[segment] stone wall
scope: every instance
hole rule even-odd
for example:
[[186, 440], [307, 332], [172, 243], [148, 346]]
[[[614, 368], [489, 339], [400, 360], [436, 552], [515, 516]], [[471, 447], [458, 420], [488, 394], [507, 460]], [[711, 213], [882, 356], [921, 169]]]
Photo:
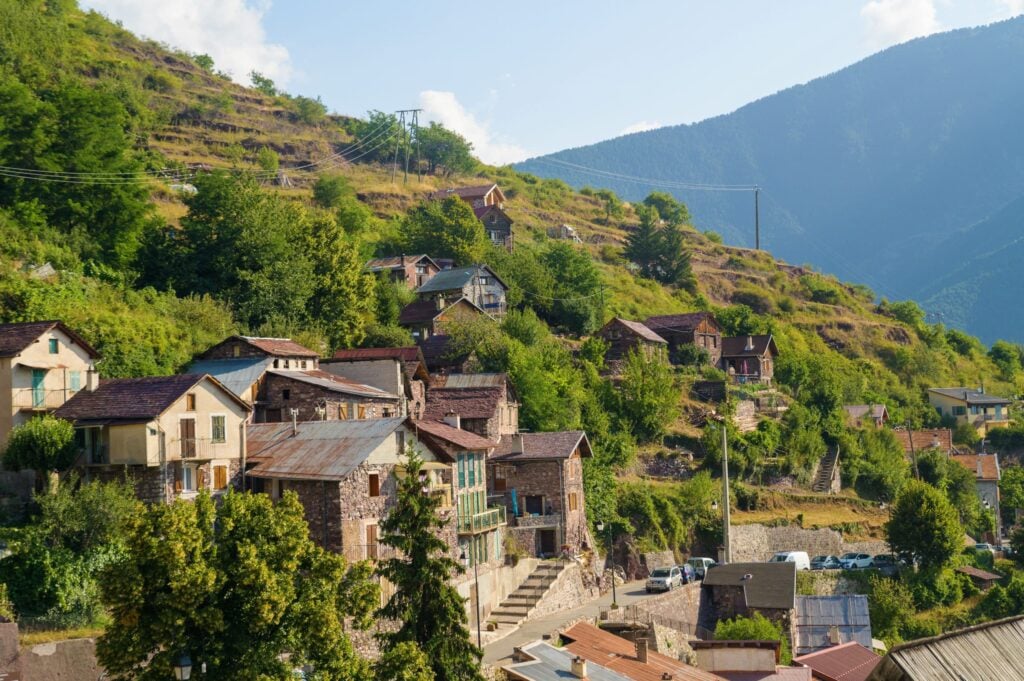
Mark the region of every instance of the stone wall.
[[574, 561], [567, 564], [548, 591], [530, 614], [528, 619], [535, 619], [580, 606], [599, 595], [597, 588], [588, 586], [584, 574], [584, 567]]
[[[133, 486], [137, 498], [147, 503], [164, 503], [172, 501], [181, 494], [176, 490], [176, 484], [181, 474], [181, 461], [173, 461], [163, 466], [121, 465], [83, 466], [79, 470], [84, 481], [98, 480], [105, 482], [130, 482]], [[214, 461], [196, 461], [197, 477], [197, 489], [208, 489], [214, 496], [227, 492], [227, 487], [223, 490], [213, 490], [214, 477], [213, 473]], [[216, 460], [216, 465], [223, 465], [226, 460], [228, 470], [228, 488], [242, 489], [241, 460], [237, 458]]]
[[809, 556], [822, 555], [840, 555], [844, 553], [854, 551], [874, 554], [887, 553], [888, 549], [885, 541], [845, 542], [840, 532], [826, 528], [810, 530], [794, 526], [768, 527], [760, 524], [735, 525], [730, 528], [733, 558], [733, 562], [765, 562], [776, 552], [789, 550], [806, 551]]
[[641, 554], [641, 561], [646, 568], [648, 573], [657, 568], [673, 566], [678, 564], [673, 551], [660, 551]]
[[735, 412], [733, 416], [733, 421], [738, 431], [742, 433], [750, 432], [756, 430], [758, 421], [756, 405], [753, 401], [747, 400], [741, 400], [736, 403]]
[[366, 410], [361, 418], [379, 418], [398, 415], [400, 409], [399, 400], [375, 399], [353, 395], [345, 394], [287, 376], [267, 372], [263, 389], [262, 413], [267, 422], [291, 420], [290, 409], [298, 409], [298, 421], [308, 421], [319, 420], [320, 416], [316, 412], [316, 406], [326, 405], [326, 419], [335, 421], [341, 417], [341, 411], [346, 411], [345, 418], [352, 419], [359, 417], [359, 408]]

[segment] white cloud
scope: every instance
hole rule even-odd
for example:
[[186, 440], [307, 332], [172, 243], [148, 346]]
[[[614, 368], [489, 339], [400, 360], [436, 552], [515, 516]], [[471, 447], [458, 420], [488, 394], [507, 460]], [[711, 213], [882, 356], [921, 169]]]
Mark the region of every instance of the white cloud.
[[481, 122], [459, 102], [453, 92], [428, 90], [420, 93], [420, 104], [427, 120], [435, 121], [460, 134], [473, 144], [474, 154], [487, 164], [501, 165], [520, 161], [532, 155], [521, 146], [500, 139], [492, 132], [487, 124]]
[[653, 121], [641, 120], [622, 129], [619, 134], [622, 135], [626, 135], [651, 130], [662, 127], [662, 124], [658, 121]]
[[1000, 4], [1006, 8], [1008, 16], [1013, 17], [1024, 13], [1024, 0], [999, 0]]
[[129, 30], [192, 53], [211, 55], [216, 69], [228, 73], [237, 82], [248, 84], [250, 71], [255, 70], [274, 80], [279, 85], [285, 85], [293, 74], [287, 47], [268, 42], [262, 21], [270, 6], [269, 0], [84, 0], [83, 4], [121, 22]]
[[860, 13], [865, 22], [869, 40], [877, 47], [883, 47], [903, 42], [939, 31], [941, 26], [937, 18], [936, 8], [934, 0], [871, 0], [862, 6]]

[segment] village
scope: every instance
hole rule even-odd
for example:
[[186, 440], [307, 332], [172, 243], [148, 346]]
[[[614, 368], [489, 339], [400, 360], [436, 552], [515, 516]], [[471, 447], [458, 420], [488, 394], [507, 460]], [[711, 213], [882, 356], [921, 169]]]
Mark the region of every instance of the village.
[[[341, 349], [326, 357], [292, 339], [233, 335], [200, 353], [179, 375], [105, 379], [102, 357], [80, 333], [57, 319], [0, 325], [0, 444], [27, 421], [45, 414], [74, 424], [77, 458], [69, 469], [87, 481], [130, 480], [139, 500], [152, 505], [245, 491], [279, 500], [288, 492], [298, 495], [312, 541], [351, 562], [384, 560], [394, 554], [380, 542], [381, 525], [393, 508], [410, 454], [420, 459], [422, 494], [438, 498], [447, 555], [467, 569], [452, 578], [465, 606], [471, 637], [483, 647], [486, 663], [513, 680], [796, 679], [917, 679], [907, 669], [922, 655], [941, 656], [948, 647], [978, 647], [995, 636], [1020, 643], [1020, 620], [988, 624], [888, 650], [873, 632], [866, 595], [798, 593], [798, 572], [811, 568], [875, 570], [893, 569], [899, 560], [883, 540], [850, 542], [826, 529], [769, 528], [760, 536], [729, 523], [728, 458], [724, 458], [723, 544], [704, 547], [707, 555], [636, 551], [627, 537], [611, 537], [609, 519], [587, 516], [585, 462], [594, 455], [586, 431], [532, 432], [519, 428], [520, 398], [507, 374], [480, 372], [473, 353], [462, 353], [446, 332], [454, 325], [477, 321], [498, 323], [508, 311], [508, 286], [486, 262], [457, 268], [451, 261], [422, 254], [390, 254], [366, 262], [366, 271], [405, 286], [416, 296], [398, 315], [416, 345]], [[602, 343], [604, 372], [614, 382], [630, 356], [652, 357], [678, 367], [701, 357], [724, 378], [694, 381], [688, 398], [701, 406], [694, 417], [700, 426], [728, 419], [740, 434], [785, 414], [789, 398], [773, 384], [780, 350], [771, 334], [726, 335], [710, 310], [632, 320], [613, 317], [591, 336]], [[996, 520], [990, 532], [966, 539], [970, 547], [1007, 558], [1010, 528], [1002, 523], [999, 455], [986, 446], [988, 434], [1011, 423], [1012, 398], [990, 394], [980, 387], [933, 386], [927, 401], [950, 427], [913, 429], [890, 421], [886, 404], [843, 405], [850, 425], [893, 432], [913, 467], [924, 452], [938, 453], [973, 476], [980, 503]], [[429, 200], [459, 199], [470, 205], [494, 246], [512, 251], [514, 230], [501, 187], [491, 184], [437, 191]], [[756, 614], [781, 627], [792, 661], [783, 661], [780, 641], [723, 640], [713, 635], [720, 622]], [[842, 494], [843, 450], [822, 450], [805, 493], [825, 497]], [[31, 471], [3, 471], [3, 493], [26, 504], [43, 483]], [[994, 586], [1001, 576], [972, 566], [957, 570], [984, 590]], [[964, 424], [978, 433], [977, 448], [954, 443], [954, 429]], [[553, 230], [553, 238], [578, 239], [570, 226]], [[650, 595], [651, 585], [665, 587], [665, 595]], [[388, 599], [388, 583], [381, 582], [381, 599]]]

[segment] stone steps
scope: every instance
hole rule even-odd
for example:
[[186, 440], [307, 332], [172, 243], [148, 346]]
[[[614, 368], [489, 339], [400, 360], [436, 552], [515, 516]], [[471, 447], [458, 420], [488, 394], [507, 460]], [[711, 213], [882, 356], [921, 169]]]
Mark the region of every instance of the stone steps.
[[819, 463], [818, 470], [812, 485], [812, 491], [823, 493], [830, 491], [831, 483], [838, 457], [838, 451], [833, 453], [826, 453], [821, 459]]
[[564, 566], [553, 563], [541, 563], [514, 592], [509, 595], [496, 609], [492, 610], [488, 617], [488, 621], [492, 621], [501, 626], [506, 626], [516, 627], [524, 620], [543, 598], [562, 572]]

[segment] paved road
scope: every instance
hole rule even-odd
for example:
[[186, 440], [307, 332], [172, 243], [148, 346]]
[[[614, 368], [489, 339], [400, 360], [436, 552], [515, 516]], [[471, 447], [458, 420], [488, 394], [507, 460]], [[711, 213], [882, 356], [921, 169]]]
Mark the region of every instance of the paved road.
[[[494, 664], [511, 657], [515, 647], [519, 647], [538, 639], [544, 634], [549, 633], [564, 623], [582, 617], [597, 617], [601, 608], [610, 606], [612, 599], [611, 592], [576, 608], [526, 622], [512, 633], [490, 644], [484, 646], [484, 663]], [[644, 591], [644, 581], [640, 580], [617, 586], [618, 602], [620, 606], [630, 605], [651, 596]]]

